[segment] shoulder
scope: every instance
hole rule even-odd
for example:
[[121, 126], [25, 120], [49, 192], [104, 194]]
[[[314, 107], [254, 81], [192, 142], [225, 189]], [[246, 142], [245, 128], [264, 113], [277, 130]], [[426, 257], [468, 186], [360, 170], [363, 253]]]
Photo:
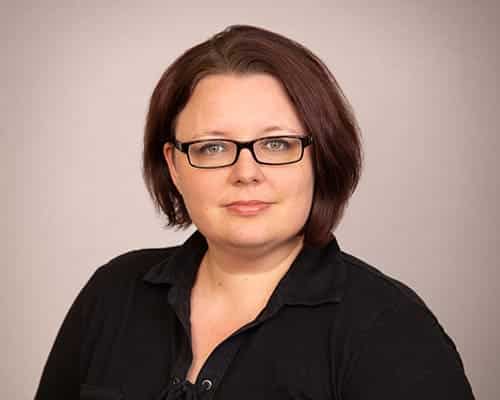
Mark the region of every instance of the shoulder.
[[97, 268], [95, 270], [79, 293], [78, 300], [84, 309], [95, 309], [97, 304], [101, 306], [111, 307], [113, 305], [118, 306], [130, 292], [134, 290], [143, 283], [143, 278], [152, 267], [168, 259], [178, 246], [172, 247], [136, 249], [128, 251], [112, 258]]
[[[343, 327], [338, 329], [335, 339], [339, 341], [341, 352], [339, 356], [348, 367], [349, 372], [345, 378], [345, 391], [357, 398], [368, 396], [393, 398], [457, 398], [466, 394], [471, 397], [471, 389], [464, 372], [463, 364], [454, 342], [421, 297], [414, 290], [404, 283], [382, 272], [377, 268], [345, 252], [341, 252], [341, 259], [346, 271], [346, 285], [337, 327]], [[461, 396], [451, 396], [452, 392]], [[438, 392], [444, 395], [435, 397]], [[391, 397], [391, 392], [398, 395]]]
[[154, 266], [161, 262], [165, 261], [179, 246], [174, 247], [134, 249], [114, 257], [97, 269], [96, 273], [102, 281], [111, 280], [114, 282], [121, 281], [131, 281], [140, 279]]
[[355, 301], [366, 303], [385, 308], [406, 304], [413, 304], [421, 307], [428, 308], [425, 302], [416, 291], [405, 283], [383, 272], [377, 267], [361, 259], [343, 251], [340, 251], [340, 259], [346, 271], [346, 300]]
[[368, 331], [378, 322], [390, 316], [405, 312], [416, 317], [425, 315], [427, 320], [438, 326], [438, 321], [422, 297], [412, 288], [405, 283], [383, 272], [377, 267], [363, 260], [341, 250], [339, 259], [346, 272], [345, 286], [341, 309], [341, 316], [346, 324], [359, 333]]

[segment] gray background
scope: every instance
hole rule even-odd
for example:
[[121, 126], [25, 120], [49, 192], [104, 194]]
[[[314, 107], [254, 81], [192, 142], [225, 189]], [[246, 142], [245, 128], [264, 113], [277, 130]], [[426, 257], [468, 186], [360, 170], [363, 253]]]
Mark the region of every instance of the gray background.
[[0, 171], [4, 220], [1, 236], [4, 274], [0, 284], [2, 357], [0, 395], [4, 400], [32, 398], [45, 360], [61, 322], [78, 291], [97, 267], [118, 254], [134, 248], [165, 246], [181, 242], [190, 232], [165, 231], [146, 194], [140, 175], [141, 139], [148, 99], [163, 70], [182, 52], [230, 24], [249, 23], [280, 32], [305, 44], [328, 64], [353, 105], [362, 130], [366, 163], [361, 182], [336, 233], [342, 249], [359, 257], [408, 284], [423, 297], [457, 345], [476, 396], [486, 400], [499, 398], [500, 334], [498, 308], [499, 202], [498, 164], [499, 74], [500, 5], [492, 1], [311, 1], [185, 2], [80, 2], [59, 1], [2, 3], [0, 26], [2, 40], [1, 153], [3, 167]]

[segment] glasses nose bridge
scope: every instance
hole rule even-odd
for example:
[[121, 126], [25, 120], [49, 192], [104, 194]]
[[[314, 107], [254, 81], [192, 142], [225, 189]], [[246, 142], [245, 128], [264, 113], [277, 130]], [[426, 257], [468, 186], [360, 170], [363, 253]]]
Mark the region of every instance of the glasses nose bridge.
[[236, 158], [234, 162], [234, 163], [238, 162], [241, 150], [245, 149], [249, 149], [248, 150], [252, 156], [253, 160], [257, 163], [259, 163], [256, 156], [254, 151], [253, 146], [256, 141], [257, 140], [253, 140], [251, 141], [239, 142], [235, 142], [237, 146]]

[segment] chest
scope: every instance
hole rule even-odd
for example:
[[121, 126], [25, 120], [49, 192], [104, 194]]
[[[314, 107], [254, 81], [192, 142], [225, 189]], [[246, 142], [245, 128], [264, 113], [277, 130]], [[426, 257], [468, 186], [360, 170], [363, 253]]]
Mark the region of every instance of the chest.
[[223, 308], [210, 308], [198, 306], [194, 301], [190, 320], [191, 330], [191, 344], [193, 356], [193, 360], [187, 374], [186, 379], [192, 382], [195, 382], [200, 371], [212, 352], [229, 337], [240, 328], [253, 321], [261, 310], [261, 304], [249, 309], [241, 309], [239, 312], [235, 309]]
[[[192, 382], [201, 382], [206, 379], [211, 379], [217, 392], [216, 399], [233, 398], [266, 398], [281, 399], [298, 398], [332, 399], [332, 377], [332, 360], [328, 351], [331, 347], [327, 335], [329, 328], [325, 323], [326, 319], [310, 310], [288, 309], [260, 324], [250, 324], [251, 328], [246, 328], [236, 335], [231, 335], [252, 320], [250, 319], [229, 319], [217, 326], [216, 321], [193, 319], [193, 360], [186, 378]], [[235, 338], [241, 338], [240, 344], [234, 355], [228, 352]], [[231, 355], [227, 367], [225, 361], [227, 353]], [[222, 378], [223, 384], [216, 385]], [[223, 375], [218, 376], [219, 371], [223, 371]]]
[[[206, 309], [193, 309], [190, 320], [192, 333], [191, 345], [183, 327], [187, 321], [181, 322], [177, 314], [168, 308], [166, 313], [162, 301], [130, 307], [126, 324], [112, 324], [113, 328], [121, 325], [126, 329], [120, 333], [100, 331], [99, 340], [92, 340], [92, 359], [88, 363], [86, 382], [100, 388], [113, 388], [124, 393], [123, 399], [149, 399], [158, 398], [160, 393], [173, 390], [173, 378], [195, 382], [201, 387], [209, 380], [210, 385], [200, 398], [204, 400], [218, 400], [233, 399], [246, 400], [262, 398], [283, 399], [313, 398], [317, 400], [333, 400], [336, 386], [333, 379], [343, 368], [343, 362], [333, 360], [336, 346], [331, 340], [331, 321], [333, 310], [328, 304], [318, 307], [285, 307], [274, 313], [264, 313], [254, 322], [247, 324], [256, 317], [239, 311], [215, 319], [215, 314]], [[119, 337], [119, 343], [103, 339]], [[232, 335], [244, 325], [248, 326], [239, 333]], [[191, 349], [194, 357], [189, 357]]]

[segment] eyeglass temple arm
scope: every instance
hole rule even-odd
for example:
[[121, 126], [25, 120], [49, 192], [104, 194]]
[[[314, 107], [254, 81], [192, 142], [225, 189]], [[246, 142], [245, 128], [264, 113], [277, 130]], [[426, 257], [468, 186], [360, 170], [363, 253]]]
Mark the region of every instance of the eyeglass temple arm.
[[187, 153], [189, 145], [189, 143], [182, 143], [174, 139], [171, 143], [173, 143], [174, 147], [178, 149], [178, 150], [182, 152]]

